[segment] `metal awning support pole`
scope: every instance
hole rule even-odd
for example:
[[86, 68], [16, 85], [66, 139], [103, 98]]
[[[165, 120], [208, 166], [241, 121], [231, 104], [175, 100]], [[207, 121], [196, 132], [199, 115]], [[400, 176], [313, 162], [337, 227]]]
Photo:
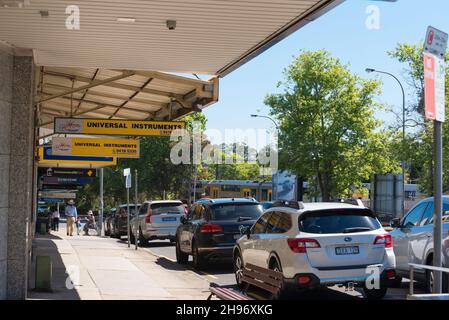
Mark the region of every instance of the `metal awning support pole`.
[[[135, 201], [134, 205], [135, 211], [135, 215], [137, 218], [138, 214], [138, 180], [137, 182], [138, 176], [138, 171], [139, 170], [135, 169]], [[138, 239], [136, 239], [135, 244], [135, 250], [139, 249], [138, 248]]]
[[[433, 219], [434, 223], [433, 226], [434, 230], [434, 248], [433, 263], [434, 267], [442, 267], [442, 212], [443, 208], [442, 201], [442, 164], [443, 160], [442, 155], [442, 122], [438, 121], [434, 121], [435, 166], [434, 181], [435, 181], [434, 198], [434, 215]], [[434, 280], [433, 293], [442, 293], [442, 271], [434, 271]]]
[[104, 206], [104, 201], [103, 197], [104, 191], [104, 169], [102, 168], [100, 168], [99, 179], [100, 177], [100, 209], [99, 216], [100, 230], [99, 235], [100, 237], [104, 236], [104, 226], [103, 222]]

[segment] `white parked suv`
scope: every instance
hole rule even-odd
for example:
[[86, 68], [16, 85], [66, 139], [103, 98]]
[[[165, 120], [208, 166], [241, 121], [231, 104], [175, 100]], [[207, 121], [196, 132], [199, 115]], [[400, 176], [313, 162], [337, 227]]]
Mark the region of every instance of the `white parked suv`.
[[392, 246], [392, 238], [383, 228], [378, 220], [370, 210], [360, 205], [341, 203], [309, 203], [278, 201], [260, 217], [251, 228], [241, 227], [242, 238], [238, 239], [234, 248], [234, 267], [237, 284], [241, 287], [241, 270], [246, 263], [282, 272], [284, 276], [284, 288], [309, 289], [321, 286], [331, 286], [337, 284], [359, 286], [363, 287], [365, 296], [370, 299], [380, 299], [384, 297], [389, 286], [395, 277], [395, 257]]
[[164, 239], [168, 239], [172, 242], [175, 242], [175, 237], [177, 228], [181, 223], [181, 217], [185, 215], [185, 211], [183, 203], [179, 200], [159, 200], [155, 201], [146, 201], [141, 206], [137, 215], [132, 218], [130, 222], [130, 241], [134, 244], [137, 238], [140, 245], [145, 246], [149, 240]]

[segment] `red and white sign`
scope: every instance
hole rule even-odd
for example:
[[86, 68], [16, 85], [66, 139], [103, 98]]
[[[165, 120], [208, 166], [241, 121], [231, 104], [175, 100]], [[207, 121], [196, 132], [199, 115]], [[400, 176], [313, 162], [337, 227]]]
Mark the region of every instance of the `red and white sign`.
[[439, 57], [444, 57], [446, 51], [448, 39], [448, 34], [444, 32], [433, 27], [429, 26], [427, 30], [425, 43], [424, 47], [424, 51], [435, 55]]
[[424, 78], [425, 110], [425, 115], [427, 119], [444, 122], [445, 118], [445, 67], [444, 60], [430, 53], [424, 53]]

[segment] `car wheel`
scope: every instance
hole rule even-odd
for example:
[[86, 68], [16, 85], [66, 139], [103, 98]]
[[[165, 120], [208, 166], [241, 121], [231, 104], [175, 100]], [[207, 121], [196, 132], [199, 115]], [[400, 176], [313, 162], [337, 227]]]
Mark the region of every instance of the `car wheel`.
[[144, 247], [146, 247], [148, 245], [148, 241], [143, 235], [141, 228], [139, 226], [139, 238], [138, 236], [139, 242], [139, 246]]
[[180, 245], [178, 240], [176, 243], [176, 260], [178, 264], [187, 264], [189, 255], [181, 251]]
[[[286, 292], [285, 287], [283, 284], [281, 289], [280, 289], [278, 294], [273, 294], [271, 298], [274, 300], [278, 300], [284, 298], [285, 298]], [[282, 272], [282, 269], [280, 265], [276, 259], [273, 259], [270, 263], [269, 269], [274, 270], [272, 271]]]
[[236, 283], [239, 289], [243, 289], [244, 285], [244, 284], [242, 281], [242, 276], [244, 265], [243, 260], [239, 251], [237, 251], [234, 255], [234, 261], [233, 261]]
[[130, 238], [130, 242], [131, 244], [135, 244], [135, 240], [136, 241], [131, 229], [131, 227], [129, 231]]
[[381, 283], [380, 288], [376, 289], [375, 288], [369, 289], [366, 286], [366, 284], [363, 288], [364, 294], [366, 299], [371, 300], [379, 300], [383, 299], [386, 294], [388, 287], [382, 284]]
[[433, 293], [434, 279], [434, 275], [433, 271], [429, 270], [426, 270], [426, 277], [425, 288], [427, 293]]
[[194, 242], [192, 248], [193, 261], [193, 265], [195, 269], [200, 270], [203, 268], [205, 263], [204, 258], [198, 251], [198, 247], [196, 243], [197, 242]]

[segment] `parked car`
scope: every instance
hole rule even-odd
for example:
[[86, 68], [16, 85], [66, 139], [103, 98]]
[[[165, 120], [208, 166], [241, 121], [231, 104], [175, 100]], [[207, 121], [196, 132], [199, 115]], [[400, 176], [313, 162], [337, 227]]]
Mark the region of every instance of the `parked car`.
[[110, 236], [112, 233], [112, 220], [114, 219], [116, 211], [116, 208], [112, 208], [114, 209], [111, 209], [104, 220], [104, 226], [105, 234], [106, 236]]
[[[127, 204], [122, 204], [116, 209], [115, 213], [111, 218], [110, 222], [111, 226], [111, 231], [110, 235], [111, 237], [120, 239], [122, 235], [123, 236], [127, 235], [128, 227], [127, 208]], [[138, 203], [136, 211], [136, 204], [129, 204], [129, 207], [131, 212], [130, 221], [134, 215], [141, 205]]]
[[[282, 272], [284, 276], [283, 292], [290, 289], [309, 289], [325, 286], [352, 284], [363, 288], [366, 298], [379, 299], [385, 296], [390, 280], [395, 278], [395, 259], [390, 235], [385, 231], [372, 211], [366, 208], [346, 203], [307, 203], [278, 201], [260, 217], [254, 225], [248, 228], [242, 228], [242, 236], [237, 242], [234, 248], [234, 267], [237, 284], [242, 287], [241, 275], [244, 264], [250, 264]], [[366, 284], [371, 272], [380, 274], [378, 286], [370, 290]]]
[[183, 203], [178, 200], [162, 200], [158, 201], [146, 201], [140, 208], [138, 215], [136, 215], [131, 219], [130, 226], [130, 242], [135, 243], [136, 236], [138, 237], [140, 245], [146, 245], [149, 240], [164, 239], [168, 239], [173, 242], [175, 241], [176, 228], [181, 224], [181, 217], [185, 215]]
[[240, 237], [240, 228], [246, 226], [250, 226], [259, 218], [263, 211], [261, 206], [255, 199], [239, 198], [224, 198], [220, 199], [208, 199], [200, 200], [192, 206], [187, 217], [182, 219], [182, 223], [178, 228], [176, 234], [176, 258], [178, 263], [183, 264], [187, 263], [189, 255], [193, 255], [193, 264], [196, 269], [201, 269], [209, 260], [224, 259], [228, 259], [232, 260], [233, 247], [235, 243], [236, 239]]
[[[397, 262], [397, 283], [401, 283], [402, 277], [409, 277], [410, 271], [409, 263], [428, 265], [432, 265], [434, 252], [433, 243], [433, 222], [434, 202], [434, 198], [428, 198], [419, 202], [401, 219], [393, 219], [391, 226], [396, 229], [390, 232], [394, 242], [394, 250]], [[449, 211], [449, 196], [443, 196], [443, 213], [447, 213], [443, 217], [443, 267], [449, 267], [449, 222], [447, 218]], [[415, 279], [424, 283], [428, 292], [432, 292], [433, 282], [433, 273], [428, 270], [414, 269]], [[443, 286], [446, 292], [448, 291], [448, 276], [445, 272], [443, 275]]]

